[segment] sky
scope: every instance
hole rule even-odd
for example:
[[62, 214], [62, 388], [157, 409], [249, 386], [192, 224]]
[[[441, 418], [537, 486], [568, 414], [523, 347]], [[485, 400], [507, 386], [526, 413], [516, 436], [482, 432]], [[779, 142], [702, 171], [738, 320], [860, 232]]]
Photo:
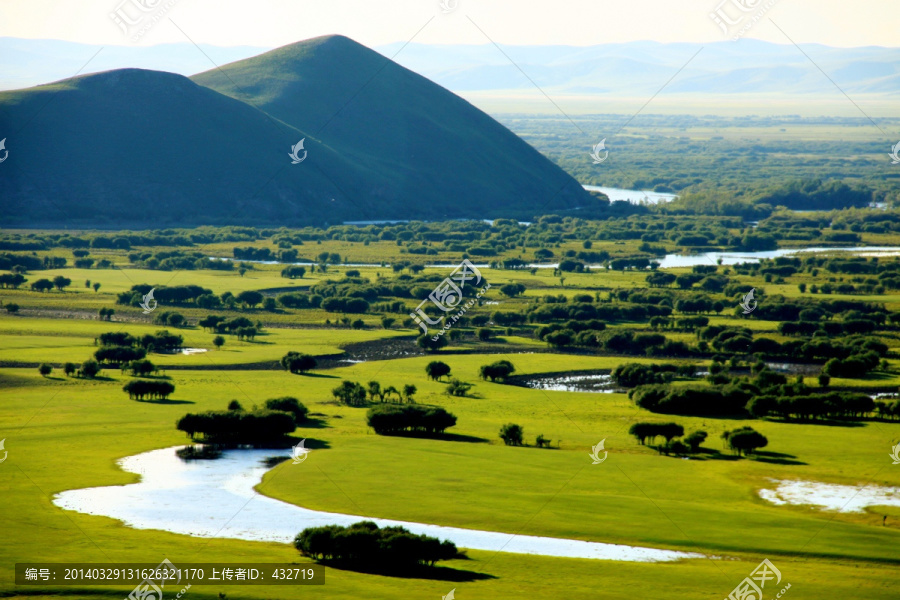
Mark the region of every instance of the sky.
[[[427, 0], [125, 0], [0, 0], [0, 36], [39, 39], [54, 39], [104, 45], [148, 45], [189, 41], [224, 46], [244, 45], [274, 47], [321, 35], [340, 33], [369, 46], [408, 41], [430, 44], [468, 44], [541, 45], [556, 44], [582, 46], [640, 40], [703, 43], [728, 39], [709, 15], [718, 8], [734, 20], [742, 14], [738, 5], [753, 8], [752, 15], [763, 6], [770, 6], [764, 17], [742, 36], [778, 43], [816, 43], [842, 47], [865, 46], [897, 46], [900, 23], [900, 2], [889, 0], [695, 0]], [[137, 4], [166, 14], [137, 41], [128, 38], [110, 16], [118, 10], [126, 15], [139, 14]], [[453, 9], [442, 13], [440, 1]]]

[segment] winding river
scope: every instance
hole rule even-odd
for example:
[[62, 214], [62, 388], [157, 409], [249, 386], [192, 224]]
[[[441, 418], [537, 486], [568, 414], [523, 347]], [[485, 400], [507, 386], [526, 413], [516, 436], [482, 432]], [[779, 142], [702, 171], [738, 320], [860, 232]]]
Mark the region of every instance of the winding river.
[[[175, 456], [176, 447], [155, 450], [121, 459], [118, 464], [126, 471], [141, 475], [140, 482], [128, 485], [88, 488], [61, 492], [54, 497], [53, 503], [60, 508], [122, 520], [127, 526], [139, 529], [155, 529], [199, 537], [212, 537], [291, 543], [298, 532], [307, 527], [333, 524], [346, 526], [364, 519], [375, 521], [379, 526], [400, 525], [413, 532], [451, 540], [461, 548], [547, 556], [640, 562], [658, 562], [705, 557], [700, 554], [587, 541], [510, 534], [340, 514], [307, 509], [259, 494], [254, 489], [269, 469], [262, 461], [267, 457], [287, 455], [285, 450], [227, 450], [216, 460], [183, 461]], [[310, 469], [309, 463], [282, 465], [287, 469]]]

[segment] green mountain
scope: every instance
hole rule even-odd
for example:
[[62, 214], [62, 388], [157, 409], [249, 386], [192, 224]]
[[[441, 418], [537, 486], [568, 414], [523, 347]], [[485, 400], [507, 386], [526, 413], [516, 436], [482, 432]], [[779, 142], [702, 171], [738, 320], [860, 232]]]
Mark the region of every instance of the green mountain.
[[[0, 93], [0, 137], [5, 137], [9, 158], [0, 165], [0, 217], [5, 226], [136, 227], [211, 224], [293, 225], [351, 220], [522, 217], [597, 205], [577, 182], [500, 124], [455, 95], [345, 37], [333, 36], [294, 44], [189, 79], [169, 73], [125, 68], [23, 90]], [[304, 138], [305, 161], [292, 165], [288, 153]]]

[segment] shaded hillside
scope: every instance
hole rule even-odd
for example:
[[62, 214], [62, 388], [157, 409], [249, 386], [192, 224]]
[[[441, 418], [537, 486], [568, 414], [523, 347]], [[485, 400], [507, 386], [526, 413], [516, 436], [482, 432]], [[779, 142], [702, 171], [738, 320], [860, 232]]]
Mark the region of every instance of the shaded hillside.
[[347, 191], [377, 206], [398, 204], [409, 209], [407, 214], [392, 213], [394, 219], [417, 214], [433, 218], [498, 215], [528, 217], [538, 212], [551, 212], [589, 205], [594, 201], [572, 178], [499, 123], [458, 96], [344, 36], [326, 36], [294, 44], [191, 77], [196, 82], [253, 105], [284, 122], [315, 135], [367, 170], [389, 175], [389, 184]]
[[[300, 43], [224, 67], [224, 73], [197, 76], [199, 84], [177, 74], [126, 68], [0, 94], [0, 130], [6, 134], [9, 157], [0, 170], [1, 216], [6, 226], [147, 227], [208, 224], [299, 225], [349, 220], [532, 217], [536, 214], [590, 208], [605, 209], [604, 202], [586, 193], [575, 180], [501, 125], [460, 98], [345, 37], [327, 37]], [[292, 165], [287, 153], [303, 137], [308, 154], [302, 163]], [[233, 79], [244, 93], [234, 93]]]
[[[255, 108], [197, 85], [183, 76], [160, 72], [130, 69], [85, 76], [27, 90], [0, 93], [0, 131], [6, 132], [8, 159], [0, 165], [0, 214], [5, 225], [43, 225], [139, 227], [174, 224], [297, 223], [333, 220], [336, 214], [352, 214], [356, 208], [342, 200], [331, 179], [359, 183], [361, 175], [346, 159], [315, 140], [311, 135], [275, 121]], [[315, 145], [315, 155], [299, 165], [290, 165], [289, 146], [305, 136], [307, 149]]]

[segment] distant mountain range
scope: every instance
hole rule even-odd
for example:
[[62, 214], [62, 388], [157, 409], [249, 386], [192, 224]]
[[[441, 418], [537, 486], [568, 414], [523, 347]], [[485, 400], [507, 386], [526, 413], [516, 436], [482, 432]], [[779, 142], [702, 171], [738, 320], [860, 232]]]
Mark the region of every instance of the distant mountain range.
[[[533, 90], [530, 79], [548, 93], [627, 96], [653, 94], [702, 47], [695, 59], [665, 88], [668, 94], [807, 94], [834, 93], [834, 86], [798, 48], [750, 39], [702, 44], [635, 42], [584, 47], [564, 46], [502, 46], [515, 65], [493, 45], [454, 45], [392, 44], [375, 48], [384, 55], [454, 92]], [[56, 41], [0, 38], [0, 89], [14, 89], [70, 77], [101, 48], [95, 46]], [[801, 49], [847, 93], [888, 95], [900, 92], [900, 48], [871, 47], [839, 48], [803, 43]], [[217, 66], [262, 53], [266, 48], [202, 46], [203, 52], [187, 43], [144, 47], [106, 46], [87, 66], [86, 73], [125, 67], [140, 67], [189, 75], [212, 68], [211, 59]]]
[[[0, 92], [0, 138], [6, 137], [7, 160], [0, 164], [0, 217], [4, 226], [48, 226], [128, 228], [210, 224], [297, 225], [385, 219], [528, 218], [537, 214], [590, 208], [599, 204], [573, 178], [493, 119], [454, 94], [344, 36], [327, 36], [293, 44], [187, 78], [173, 73], [139, 69], [118, 69], [17, 91]], [[304, 145], [295, 155], [304, 161], [294, 165], [288, 153], [303, 139]]]

